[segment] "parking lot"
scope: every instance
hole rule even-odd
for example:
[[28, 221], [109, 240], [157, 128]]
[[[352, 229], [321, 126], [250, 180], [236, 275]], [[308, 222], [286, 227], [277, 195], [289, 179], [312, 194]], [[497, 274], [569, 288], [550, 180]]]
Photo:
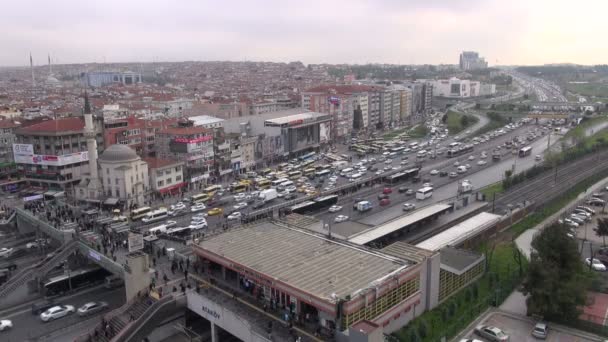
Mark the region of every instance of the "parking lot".
[[[510, 342], [535, 342], [540, 340], [530, 335], [535, 323], [533, 320], [527, 317], [521, 317], [514, 315], [498, 312], [492, 312], [485, 317], [480, 324], [494, 326], [499, 328], [509, 335]], [[558, 326], [553, 326], [549, 323], [549, 334], [545, 341], [562, 342], [570, 342], [601, 341], [596, 337]], [[475, 334], [472, 328], [464, 337], [483, 341], [492, 342]]]

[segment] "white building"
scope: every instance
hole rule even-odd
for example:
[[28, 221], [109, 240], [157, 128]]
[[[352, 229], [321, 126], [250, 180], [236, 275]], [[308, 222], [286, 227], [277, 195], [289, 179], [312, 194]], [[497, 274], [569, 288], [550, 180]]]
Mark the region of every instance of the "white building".
[[489, 95], [496, 93], [496, 86], [493, 84], [483, 84], [479, 81], [463, 80], [453, 77], [454, 78], [439, 80], [428, 80], [433, 86], [433, 96], [452, 98], [465, 98]]
[[133, 149], [125, 145], [115, 144], [106, 149], [99, 157], [98, 161], [100, 168], [100, 177], [102, 181], [104, 192], [107, 196], [121, 200], [128, 205], [135, 203], [139, 206], [143, 206], [148, 192], [150, 190], [149, 183], [148, 167], [147, 163], [140, 158]]
[[160, 194], [173, 194], [178, 193], [181, 188], [188, 185], [184, 180], [183, 170], [184, 168], [184, 162], [174, 160], [153, 158], [144, 158], [144, 161], [148, 164], [148, 168], [150, 176], [150, 183], [152, 190]]

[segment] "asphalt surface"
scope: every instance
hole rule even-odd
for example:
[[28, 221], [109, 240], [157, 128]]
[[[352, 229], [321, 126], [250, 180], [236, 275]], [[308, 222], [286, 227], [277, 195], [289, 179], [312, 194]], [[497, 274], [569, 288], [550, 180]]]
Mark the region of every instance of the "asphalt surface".
[[[71, 329], [75, 326], [90, 320], [98, 322], [99, 316], [121, 306], [124, 302], [125, 291], [124, 287], [110, 290], [98, 286], [75, 294], [71, 296], [57, 298], [55, 301], [67, 305], [73, 305], [76, 309], [88, 302], [95, 301], [103, 301], [109, 304], [109, 308], [94, 315], [86, 317], [80, 317], [75, 313], [47, 323], [42, 322], [38, 315], [33, 315], [31, 311], [31, 303], [10, 309], [10, 311], [5, 311], [0, 313], [0, 319], [10, 319], [13, 323], [13, 329], [0, 333], [0, 340], [5, 341], [25, 341], [29, 339], [36, 339], [43, 338], [48, 335], [59, 334], [61, 331]], [[41, 299], [35, 302], [41, 302]]]

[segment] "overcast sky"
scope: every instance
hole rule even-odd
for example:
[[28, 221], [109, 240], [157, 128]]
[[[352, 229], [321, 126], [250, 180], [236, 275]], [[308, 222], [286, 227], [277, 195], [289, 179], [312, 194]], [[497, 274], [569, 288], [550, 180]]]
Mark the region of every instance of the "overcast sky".
[[226, 60], [301, 61], [305, 63], [335, 63], [456, 64], [461, 50], [476, 50], [492, 64], [535, 64], [568, 62], [584, 64], [608, 63], [607, 25], [608, 1], [604, 0], [352, 0], [226, 0], [220, 1], [190, 0], [17, 0], [4, 1], [0, 13], [0, 65], [27, 65], [32, 51], [35, 64], [46, 64], [48, 52], [59, 63], [209, 60]]

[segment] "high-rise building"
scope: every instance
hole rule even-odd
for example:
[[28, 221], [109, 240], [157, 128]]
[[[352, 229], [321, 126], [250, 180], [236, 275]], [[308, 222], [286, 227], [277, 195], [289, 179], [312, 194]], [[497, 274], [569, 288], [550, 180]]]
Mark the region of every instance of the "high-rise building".
[[142, 76], [140, 73], [130, 72], [88, 72], [81, 74], [81, 80], [84, 85], [91, 87], [101, 87], [110, 84], [119, 83], [124, 85], [128, 85], [142, 82]]
[[484, 58], [479, 57], [479, 53], [472, 51], [463, 51], [460, 55], [459, 65], [460, 69], [464, 70], [483, 69], [488, 67], [488, 63], [486, 62]]

